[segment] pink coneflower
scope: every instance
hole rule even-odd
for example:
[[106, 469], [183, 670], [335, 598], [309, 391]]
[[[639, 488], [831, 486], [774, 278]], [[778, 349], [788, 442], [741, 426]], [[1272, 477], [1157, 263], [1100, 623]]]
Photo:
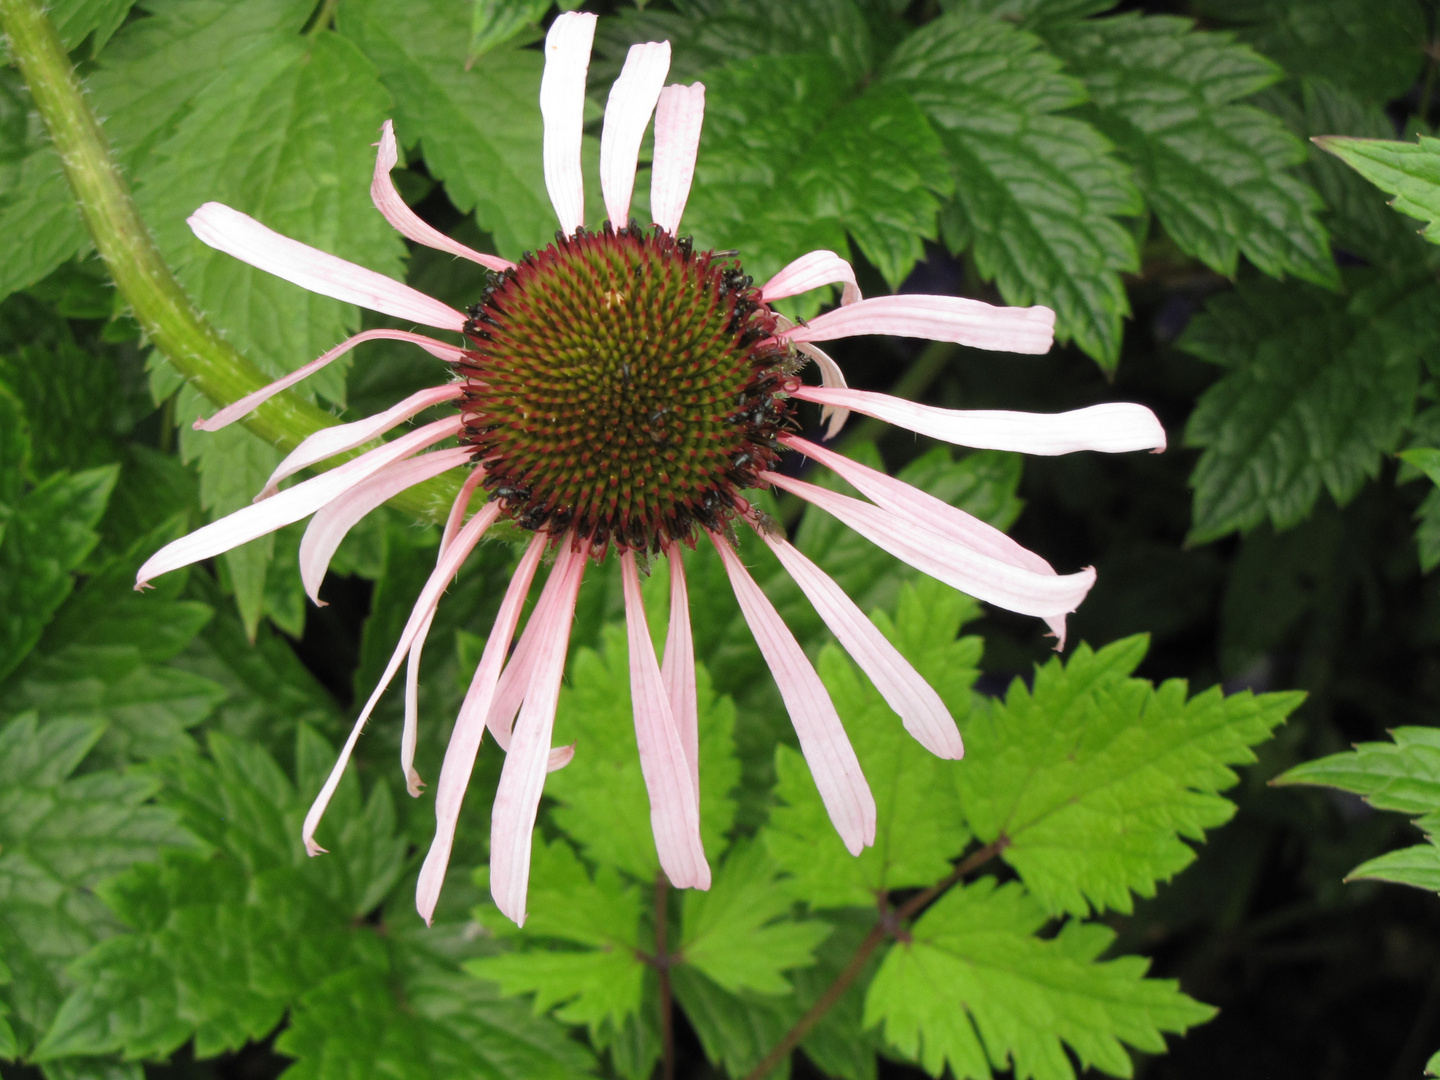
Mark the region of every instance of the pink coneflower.
[[[401, 763], [412, 795], [422, 788], [414, 767], [417, 663], [440, 596], [487, 529], [502, 517], [533, 534], [510, 583], [456, 722], [437, 786], [437, 832], [420, 875], [416, 907], [430, 920], [444, 877], [463, 796], [486, 728], [507, 752], [492, 817], [490, 880], [495, 902], [515, 923], [524, 923], [532, 834], [546, 773], [569, 762], [573, 750], [550, 745], [576, 598], [588, 562], [618, 556], [623, 580], [636, 734], [660, 865], [676, 886], [706, 888], [712, 880], [700, 837], [696, 688], [682, 545], [715, 544], [748, 625], [775, 678], [829, 815], [848, 849], [857, 854], [875, 838], [875, 803], [835, 709], [808, 658], [734, 552], [733, 530], [754, 528], [917, 740], [940, 757], [961, 758], [961, 736], [940, 698], [835, 583], [756, 513], [740, 492], [769, 484], [805, 499], [921, 571], [996, 606], [1045, 619], [1062, 645], [1065, 620], [1094, 584], [1093, 568], [1065, 576], [1000, 532], [955, 507], [795, 435], [794, 401], [817, 402], [830, 415], [830, 436], [853, 410], [959, 445], [1041, 454], [1164, 448], [1165, 433], [1148, 409], [1112, 403], [1057, 415], [943, 410], [846, 387], [836, 364], [813, 343], [868, 333], [930, 338], [989, 349], [1043, 354], [1052, 344], [1054, 314], [1044, 307], [1000, 308], [964, 298], [908, 295], [862, 300], [850, 265], [828, 250], [803, 255], [757, 289], [729, 254], [696, 251], [678, 232], [695, 165], [704, 104], [704, 86], [667, 86], [669, 43], [635, 45], [608, 97], [599, 168], [609, 221], [598, 231], [584, 229], [580, 134], [595, 15], [569, 12], [549, 30], [541, 89], [546, 183], [561, 226], [554, 243], [517, 264], [472, 250], [426, 226], [400, 199], [389, 177], [398, 155], [390, 123], [383, 128], [371, 191], [376, 207], [405, 237], [478, 263], [494, 275], [469, 313], [278, 234], [221, 203], [206, 203], [188, 221], [202, 242], [315, 292], [464, 337], [458, 345], [403, 331], [367, 330], [195, 427], [216, 431], [365, 340], [408, 340], [453, 365], [455, 380], [412, 396], [382, 414], [312, 434], [281, 464], [254, 504], [166, 546], [140, 569], [136, 586], [313, 514], [300, 549], [301, 576], [313, 601], [338, 543], [363, 516], [402, 490], [451, 469], [469, 470], [444, 530], [438, 559], [387, 666], [303, 825], [305, 847], [319, 854], [314, 832], [367, 719], [403, 661], [408, 663]], [[669, 564], [671, 604], [663, 661], [655, 657], [641, 601], [639, 559], [663, 555]], [[279, 482], [331, 456], [360, 446], [446, 400], [459, 410], [283, 491]], [[780, 474], [776, 465], [784, 452], [799, 452], [838, 472], [867, 498], [853, 499]], [[841, 306], [798, 327], [771, 310], [775, 300], [831, 284], [842, 286]], [[628, 223], [639, 149], [653, 113], [652, 228]], [[546, 551], [555, 556], [536, 606], [512, 651], [521, 611]], [[795, 373], [809, 359], [821, 369], [822, 387], [802, 386]], [[472, 496], [483, 485], [490, 498], [467, 519]]]

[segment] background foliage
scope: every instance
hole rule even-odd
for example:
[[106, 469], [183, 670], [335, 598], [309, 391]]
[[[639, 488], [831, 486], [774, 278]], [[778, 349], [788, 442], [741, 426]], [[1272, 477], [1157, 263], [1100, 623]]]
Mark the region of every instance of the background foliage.
[[[707, 84], [707, 124], [686, 224], [702, 245], [738, 249], [757, 278], [813, 246], [850, 254], [869, 296], [902, 288], [1053, 306], [1064, 348], [1030, 359], [874, 338], [836, 351], [852, 383], [948, 405], [1055, 410], [1123, 398], [1151, 404], [1173, 435], [1165, 456], [1021, 460], [992, 452], [962, 456], [856, 422], [845, 448], [1001, 526], [1066, 570], [1094, 563], [1101, 574], [1062, 659], [1049, 656], [1037, 623], [991, 612], [912, 574], [820, 515], [770, 508], [931, 679], [963, 725], [967, 760], [939, 763], [912, 743], [761, 547], [743, 554], [812, 655], [841, 709], [882, 809], [877, 847], [852, 861], [833, 834], [713, 553], [690, 565], [701, 681], [705, 840], [717, 877], [709, 894], [661, 891], [631, 730], [618, 579], [607, 570], [586, 582], [559, 723], [577, 761], [551, 777], [524, 932], [488, 906], [483, 851], [499, 755], [486, 747], [436, 928], [425, 930], [409, 899], [434, 812], [399, 784], [397, 702], [383, 706], [327, 819], [329, 857], [304, 859], [298, 825], [359, 690], [367, 693], [433, 560], [435, 531], [387, 511], [346, 541], [320, 609], [306, 609], [290, 530], [136, 595], [128, 587], [143, 556], [185, 529], [248, 502], [279, 455], [241, 427], [200, 436], [188, 422], [210, 405], [143, 341], [92, 250], [54, 152], [13, 66], [0, 74], [0, 704], [0, 1058], [6, 1075], [88, 1080], [152, 1077], [648, 1077], [662, 1052], [662, 1001], [674, 1001], [681, 1075], [745, 1077], [848, 968], [854, 976], [776, 1074], [1067, 1078], [1083, 1070], [1153, 1077], [1416, 1077], [1440, 1038], [1440, 920], [1434, 852], [1393, 809], [1433, 833], [1440, 610], [1440, 348], [1436, 250], [1357, 173], [1305, 142], [1313, 134], [1408, 139], [1433, 155], [1436, 10], [1424, 0], [675, 0], [599, 6], [593, 120], [631, 41], [673, 41], [676, 79]], [[368, 205], [371, 142], [392, 116], [409, 162], [396, 181], [424, 217], [468, 242], [514, 257], [554, 232], [540, 168], [538, 27], [555, 9], [539, 0], [55, 0], [53, 17], [165, 256], [206, 314], [263, 370], [289, 371], [374, 317], [251, 271], [195, 242], [183, 218], [209, 198], [464, 307], [481, 284], [468, 267], [401, 242]], [[515, 553], [495, 543], [472, 559], [435, 621], [422, 687], [421, 774], [431, 776]], [[377, 343], [306, 385], [328, 408], [363, 414], [436, 377], [409, 353]], [[1395, 728], [1395, 737], [1287, 773], [1365, 796], [1265, 784], [1284, 770]], [[1425, 223], [1440, 215], [1423, 190], [1386, 188]], [[658, 635], [664, 575], [646, 583]]]

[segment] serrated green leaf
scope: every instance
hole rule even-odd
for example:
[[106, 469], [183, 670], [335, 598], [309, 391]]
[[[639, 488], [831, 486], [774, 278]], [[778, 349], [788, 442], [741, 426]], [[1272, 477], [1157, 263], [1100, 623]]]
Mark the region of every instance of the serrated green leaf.
[[1298, 693], [1224, 696], [1217, 686], [1188, 700], [1184, 681], [1170, 679], [1159, 687], [1129, 676], [1143, 657], [1149, 641], [1143, 635], [1117, 642], [1097, 652], [1082, 644], [1064, 665], [1056, 658], [1037, 670], [1033, 692], [1017, 679], [1004, 700], [976, 712], [966, 730], [967, 759], [955, 773], [961, 802], [976, 837], [986, 842], [1009, 838], [1003, 853], [1039, 903], [1052, 913], [1086, 914], [1092, 909], [1133, 910], [1132, 893], [1153, 897], [1157, 882], [1169, 879], [1196, 858], [1186, 840], [1196, 841], [1231, 817], [1235, 806], [1216, 793], [1238, 782], [1231, 766], [1256, 760], [1249, 747], [1264, 740], [1302, 700]]
[[375, 64], [395, 101], [397, 138], [408, 147], [422, 141], [427, 171], [444, 182], [447, 195], [462, 212], [474, 212], [480, 228], [492, 234], [497, 251], [508, 258], [518, 258], [524, 250], [540, 248], [552, 238], [557, 224], [543, 180], [538, 92], [543, 56], [537, 51], [506, 47], [497, 48], [475, 61], [466, 54], [471, 31], [466, 5], [435, 0], [361, 0], [340, 10], [340, 28]]
[[59, 157], [47, 139], [39, 143], [15, 167], [13, 181], [0, 192], [0, 228], [9, 239], [9, 257], [0, 261], [0, 298], [35, 283], [65, 261], [90, 249], [90, 240], [64, 175]]
[[1440, 140], [1421, 134], [1416, 143], [1322, 135], [1314, 140], [1321, 148], [1337, 156], [1376, 186], [1395, 197], [1390, 204], [1397, 211], [1427, 223], [1420, 234], [1433, 243], [1440, 243], [1440, 229], [1435, 225], [1440, 218]]
[[100, 51], [125, 19], [137, 0], [58, 0], [48, 12], [64, 47], [68, 51], [73, 50], [89, 36], [94, 35], [90, 51], [92, 55]]
[[683, 929], [679, 949], [683, 962], [696, 968], [716, 984], [732, 992], [749, 990], [762, 994], [787, 994], [793, 989], [782, 973], [814, 964], [814, 951], [829, 934], [829, 927], [819, 920], [788, 920], [792, 902], [775, 880], [777, 868], [761, 844], [743, 843], [732, 849], [708, 891], [688, 890], [683, 894]]
[[1358, 866], [1347, 875], [1347, 880], [1370, 879], [1405, 884], [1435, 892], [1440, 892], [1440, 849], [1432, 844], [1421, 844], [1394, 851], [1367, 861]]
[[1433, 342], [1440, 313], [1440, 298], [1429, 275], [1392, 279], [1371, 273], [1357, 273], [1349, 300], [1313, 288], [1253, 280], [1212, 300], [1179, 341], [1182, 348], [1230, 371], [1201, 396], [1186, 431], [1186, 445], [1205, 449], [1190, 480], [1195, 493], [1191, 542], [1202, 542], [1254, 526], [1267, 518], [1279, 529], [1294, 525], [1308, 514], [1323, 488], [1342, 506], [1379, 470], [1383, 454], [1396, 448], [1414, 405], [1420, 356]]
[[528, 28], [538, 30], [537, 24], [550, 6], [550, 0], [473, 0], [469, 52], [470, 58], [477, 58], [518, 36]]
[[1140, 214], [1142, 205], [1127, 168], [1113, 156], [1111, 144], [1088, 124], [1055, 113], [1082, 103], [1087, 95], [1081, 82], [1061, 72], [1061, 62], [1040, 47], [1040, 39], [1001, 20], [956, 11], [923, 27], [908, 38], [887, 63], [884, 79], [907, 90], [940, 133], [956, 177], [956, 198], [941, 219], [947, 242], [956, 253], [969, 248], [982, 275], [995, 281], [1008, 304], [1044, 303], [1057, 311], [1057, 339], [1074, 341], [1108, 371], [1118, 363], [1122, 320], [1130, 311], [1119, 274], [1139, 268], [1134, 237], [1114, 216]]
[[[774, 809], [763, 839], [780, 867], [789, 873], [788, 893], [815, 908], [874, 907], [878, 898], [895, 889], [928, 885], [945, 876], [969, 839], [952, 779], [955, 763], [935, 758], [904, 731], [900, 721], [876, 691], [834, 644], [824, 647], [817, 667], [840, 713], [877, 803], [878, 822], [875, 845], [852, 858], [834, 833], [802, 756], [784, 745], [776, 749], [777, 795], [785, 804]], [[973, 609], [970, 600], [929, 579], [904, 587], [895, 623], [879, 614], [874, 620], [941, 695], [952, 713], [962, 718], [968, 713], [970, 690], [982, 646], [978, 638], [955, 639], [964, 615]]]
[[987, 1078], [1012, 1066], [1016, 1076], [1044, 1080], [1073, 1080], [1075, 1071], [1065, 1050], [1067, 1044], [1083, 1065], [1117, 1076], [1131, 1076], [1133, 1066], [1124, 1044], [1151, 1053], [1164, 1051], [1163, 1031], [1179, 1032], [1209, 1019], [1216, 1011], [1183, 995], [1174, 981], [1144, 978], [1149, 962], [1137, 956], [1098, 961], [1115, 934], [1102, 925], [1068, 922], [1051, 941], [1033, 936], [1048, 918], [1045, 909], [1013, 882], [997, 888], [991, 878], [946, 893], [913, 927], [913, 939], [893, 945], [867, 993], [865, 1023], [883, 1023], [887, 1041], [938, 1077], [947, 1066], [957, 1078]]
[[[556, 744], [577, 743], [577, 758], [570, 766], [549, 776], [545, 790], [558, 803], [550, 818], [580, 845], [589, 860], [625, 871], [641, 881], [653, 881], [659, 869], [650, 822], [649, 802], [640, 768], [631, 703], [625, 627], [611, 624], [603, 629], [601, 651], [578, 649], [570, 667], [570, 685], [562, 690], [556, 719]], [[734, 704], [714, 693], [704, 666], [697, 662], [702, 838], [710, 860], [717, 860], [736, 813], [731, 793], [739, 778], [739, 769], [733, 755]]]
[[1117, 0], [941, 0], [941, 9], [947, 11], [971, 11], [1014, 20], [1025, 26], [1038, 26], [1042, 28], [1051, 24], [1066, 24], [1093, 14], [1097, 14], [1116, 6]]
[[1290, 171], [1306, 157], [1305, 147], [1274, 117], [1236, 102], [1282, 77], [1284, 72], [1224, 34], [1194, 32], [1188, 19], [1130, 14], [1061, 28], [1048, 38], [1050, 45], [1085, 82], [1092, 102], [1084, 113], [1135, 167], [1137, 180], [1150, 206], [1178, 246], [1220, 273], [1233, 278], [1240, 253], [1271, 277], [1291, 274], [1332, 288], [1340, 284], [1325, 230], [1315, 218], [1320, 198]]

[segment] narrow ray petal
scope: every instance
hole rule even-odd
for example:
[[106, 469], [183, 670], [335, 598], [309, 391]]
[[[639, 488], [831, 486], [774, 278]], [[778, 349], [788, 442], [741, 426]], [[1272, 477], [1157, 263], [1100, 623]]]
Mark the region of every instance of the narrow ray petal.
[[815, 504], [897, 558], [932, 577], [981, 600], [1018, 613], [1043, 617], [1075, 611], [1096, 580], [1093, 567], [1074, 574], [1051, 576], [1006, 563], [937, 534], [871, 504], [768, 471], [759, 478]]
[[456, 416], [428, 424], [338, 467], [299, 484], [263, 502], [248, 506], [166, 545], [138, 570], [136, 588], [143, 588], [153, 577], [217, 555], [310, 515], [392, 463], [458, 433], [463, 425], [462, 417]]
[[405, 627], [381, 677], [359, 715], [335, 764], [305, 818], [302, 829], [302, 839], [309, 854], [313, 856], [324, 851], [314, 840], [314, 833], [344, 772], [359, 736], [374, 709], [423, 627], [427, 626], [443, 593], [461, 565], [499, 514], [498, 504], [489, 504], [470, 520], [442, 556], [418, 597]]
[[462, 447], [429, 453], [400, 461], [382, 470], [329, 503], [315, 514], [302, 537], [299, 553], [299, 562], [303, 585], [310, 599], [319, 606], [326, 606], [318, 597], [318, 591], [335, 552], [347, 534], [361, 519], [400, 492], [466, 463], [472, 454], [469, 448]]
[[430, 923], [444, 881], [461, 807], [485, 730], [485, 721], [502, 667], [539, 562], [544, 553], [547, 537], [539, 532], [532, 539], [511, 580], [463, 702], [444, 758], [436, 791], [436, 832], [418, 879], [416, 905], [421, 916]]
[[666, 552], [670, 567], [671, 588], [669, 622], [662, 665], [662, 673], [672, 714], [690, 770], [697, 803], [699, 799], [698, 706], [695, 667], [687, 588], [680, 545], [672, 541]]
[[398, 160], [398, 150], [391, 120], [387, 119], [383, 125], [371, 187], [371, 196], [375, 206], [392, 226], [403, 235], [419, 244], [470, 260], [495, 271], [503, 271], [515, 265], [497, 256], [478, 252], [438, 231], [420, 218], [403, 200], [394, 185], [390, 175]]
[[669, 67], [671, 50], [669, 42], [652, 42], [632, 45], [620, 74], [612, 86], [607, 103], [601, 140], [600, 161], [601, 186], [609, 220], [616, 229], [623, 227], [628, 221], [640, 145], [661, 93]]
[[[1024, 547], [1002, 531], [970, 514], [902, 481], [797, 436], [783, 435], [781, 441], [797, 451], [830, 468], [878, 505], [920, 526], [990, 557], [1046, 575], [1055, 575], [1056, 571], [1044, 558]], [[1044, 618], [1057, 638], [1057, 649], [1064, 649], [1066, 621], [1064, 614]]]
[[[838, 364], [826, 353], [813, 344], [806, 342], [796, 342], [796, 347], [815, 362], [820, 372], [823, 387], [843, 389], [847, 388], [843, 373]], [[834, 439], [843, 428], [850, 415], [850, 410], [828, 405], [822, 407], [821, 422], [826, 424], [825, 439]]]
[[462, 383], [454, 383], [419, 391], [384, 412], [353, 422], [321, 429], [308, 437], [278, 465], [255, 500], [260, 501], [276, 494], [280, 483], [304, 469], [336, 455], [368, 443], [430, 407], [460, 397], [466, 390]]
[[816, 250], [799, 257], [783, 268], [761, 287], [762, 298], [767, 302], [799, 294], [827, 285], [842, 284], [841, 304], [845, 307], [863, 299], [852, 266], [835, 252], [827, 250]]
[[802, 400], [845, 407], [921, 434], [963, 446], [1019, 452], [1039, 456], [1053, 456], [1084, 450], [1112, 453], [1165, 449], [1165, 431], [1149, 408], [1134, 403], [1106, 403], [1064, 413], [1048, 414], [992, 410], [952, 410], [919, 404], [883, 394], [849, 389], [837, 390], [801, 386], [793, 395]]
[[1054, 311], [1044, 307], [998, 307], [966, 298], [909, 294], [866, 299], [825, 313], [785, 335], [795, 341], [820, 341], [864, 335], [891, 335], [952, 342], [983, 349], [1042, 355], [1049, 350], [1053, 341]]
[[848, 851], [855, 855], [875, 841], [876, 811], [874, 800], [852, 747], [824, 685], [788, 628], [723, 538], [710, 534], [720, 556], [746, 621], [777, 684], [823, 802]]
[[207, 245], [308, 290], [405, 320], [452, 331], [461, 331], [466, 317], [455, 309], [390, 278], [274, 232], [249, 216], [217, 202], [208, 202], [187, 219], [196, 236]]
[[490, 880], [492, 896], [501, 911], [518, 925], [524, 926], [533, 830], [550, 758], [552, 730], [576, 599], [585, 566], [585, 558], [573, 552], [567, 536], [541, 598], [544, 628], [536, 646], [537, 658], [501, 776], [493, 809], [490, 851]]
[[704, 85], [697, 82], [689, 86], [670, 85], [661, 92], [656, 110], [653, 160], [651, 178], [651, 214], [653, 222], [673, 234], [678, 232], [692, 184], [703, 121], [705, 93]]
[[963, 758], [963, 740], [949, 711], [935, 691], [828, 575], [785, 540], [756, 528], [846, 651], [859, 665], [913, 737], [938, 757], [953, 759]]
[[545, 65], [540, 92], [540, 106], [544, 123], [543, 154], [546, 186], [563, 232], [568, 236], [584, 223], [584, 200], [581, 152], [586, 80], [597, 15], [579, 12], [566, 12], [557, 17], [546, 36]]
[[484, 479], [485, 473], [483, 466], [477, 466], [467, 476], [452, 506], [443, 530], [440, 547], [442, 551], [452, 542], [462, 526], [475, 490]]
[[217, 431], [242, 418], [278, 393], [314, 374], [362, 342], [379, 339], [399, 340], [414, 343], [441, 359], [452, 362], [462, 359], [464, 355], [462, 350], [422, 335], [397, 330], [378, 329], [360, 332], [293, 372], [223, 408], [209, 419], [197, 418], [192, 425], [195, 430]]
[[639, 756], [650, 804], [652, 831], [662, 869], [675, 887], [709, 889], [712, 878], [701, 840], [699, 809], [690, 769], [671, 710], [667, 693], [649, 633], [634, 554], [627, 550], [621, 556], [627, 629], [632, 705]]

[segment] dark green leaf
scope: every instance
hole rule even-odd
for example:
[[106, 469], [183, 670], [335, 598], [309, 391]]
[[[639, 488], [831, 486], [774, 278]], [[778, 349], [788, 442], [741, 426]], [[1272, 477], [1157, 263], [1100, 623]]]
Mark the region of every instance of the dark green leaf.
[[1440, 231], [1435, 228], [1440, 215], [1440, 140], [1421, 135], [1417, 143], [1335, 136], [1324, 136], [1315, 140], [1322, 148], [1336, 155], [1376, 186], [1395, 197], [1390, 203], [1397, 211], [1426, 222], [1422, 235], [1433, 243], [1440, 243]]

